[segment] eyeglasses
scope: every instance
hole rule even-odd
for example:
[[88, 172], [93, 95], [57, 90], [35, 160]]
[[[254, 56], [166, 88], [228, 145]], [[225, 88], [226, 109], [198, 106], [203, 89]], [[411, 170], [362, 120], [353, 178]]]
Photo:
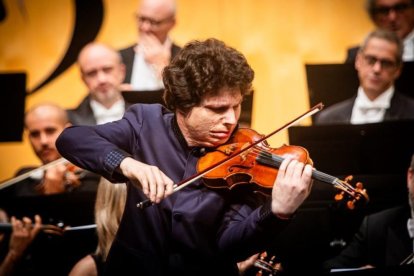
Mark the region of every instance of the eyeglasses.
[[374, 66], [378, 61], [380, 64], [382, 69], [387, 70], [391, 70], [397, 67], [398, 63], [395, 61], [387, 59], [381, 59], [371, 55], [367, 55], [363, 54], [362, 55], [366, 64], [370, 66]]
[[153, 27], [158, 27], [165, 23], [169, 22], [170, 21], [174, 18], [174, 15], [172, 15], [164, 19], [158, 20], [151, 18], [139, 15], [136, 16], [136, 17], [138, 24], [142, 24], [146, 22]]
[[375, 7], [373, 10], [373, 14], [379, 16], [388, 16], [391, 11], [395, 12], [396, 13], [402, 13], [408, 9], [413, 7], [413, 5], [408, 3], [401, 3], [392, 6], [386, 7], [388, 6], [383, 6]]

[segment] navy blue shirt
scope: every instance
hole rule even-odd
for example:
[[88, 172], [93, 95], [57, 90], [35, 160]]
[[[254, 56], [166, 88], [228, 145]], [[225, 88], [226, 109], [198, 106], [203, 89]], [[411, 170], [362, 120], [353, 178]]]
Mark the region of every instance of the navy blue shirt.
[[[200, 180], [173, 194], [159, 203], [143, 209], [137, 208], [136, 204], [146, 199], [142, 191], [128, 182], [127, 202], [121, 223], [107, 260], [106, 275], [177, 275], [237, 275], [236, 262], [265, 249], [277, 232], [281, 231], [287, 223], [270, 214], [270, 204], [254, 206], [226, 189], [209, 189]], [[188, 147], [176, 123], [174, 114], [158, 104], [150, 105], [137, 104], [129, 108], [121, 120], [103, 125], [91, 126], [75, 126], [65, 129], [57, 141], [57, 147], [61, 154], [70, 161], [79, 166], [102, 175], [113, 182], [124, 182], [128, 180], [118, 172], [119, 163], [128, 155], [144, 163], [156, 166], [177, 184], [196, 173], [196, 165], [202, 149]]]

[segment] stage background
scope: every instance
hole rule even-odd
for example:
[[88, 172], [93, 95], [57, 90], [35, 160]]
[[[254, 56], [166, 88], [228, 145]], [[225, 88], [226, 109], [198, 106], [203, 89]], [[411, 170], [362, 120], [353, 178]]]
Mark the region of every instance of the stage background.
[[[359, 43], [373, 27], [363, 7], [365, 0], [295, 0], [291, 1], [273, 0], [178, 0], [177, 25], [171, 35], [174, 41], [181, 45], [193, 39], [218, 38], [241, 51], [247, 58], [256, 73], [254, 84], [255, 90], [252, 123], [252, 128], [264, 134], [278, 128], [310, 108], [306, 84], [305, 63], [341, 63], [345, 58], [347, 48]], [[135, 21], [133, 15], [138, 2], [134, 0], [104, 0], [82, 1], [69, 0], [49, 1], [45, 0], [27, 1], [5, 0], [0, 2], [0, 72], [27, 72], [27, 88], [26, 109], [38, 103], [46, 101], [55, 102], [67, 109], [76, 106], [86, 94], [87, 90], [81, 81], [77, 67], [71, 62], [81, 44], [91, 38], [110, 44], [116, 48], [122, 48], [134, 43], [137, 33]], [[22, 142], [0, 142], [0, 181], [11, 177], [20, 166], [39, 164], [25, 136]], [[273, 148], [287, 142], [287, 132], [283, 131], [269, 140]], [[306, 120], [301, 124], [309, 124], [311, 120]], [[87, 20], [94, 21], [89, 24]]]

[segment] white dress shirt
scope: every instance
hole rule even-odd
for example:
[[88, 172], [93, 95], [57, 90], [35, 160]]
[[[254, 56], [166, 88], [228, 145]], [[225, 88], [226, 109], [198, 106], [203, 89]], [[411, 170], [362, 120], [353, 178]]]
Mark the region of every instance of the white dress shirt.
[[368, 98], [362, 88], [363, 87], [358, 87], [358, 92], [353, 108], [351, 118], [351, 124], [360, 124], [382, 122], [386, 111], [390, 106], [391, 99], [394, 93], [394, 87], [392, 86], [379, 96], [373, 101]]
[[403, 42], [404, 49], [403, 54], [403, 61], [414, 61], [414, 28], [406, 37]]
[[91, 98], [90, 104], [94, 114], [94, 116], [96, 120], [98, 125], [114, 121], [121, 119], [124, 114], [125, 110], [125, 103], [123, 99], [119, 100], [108, 109], [104, 106], [98, 102], [92, 99]]
[[[153, 65], [146, 62], [144, 54], [140, 44], [138, 44], [135, 53], [134, 61], [132, 69], [131, 80], [131, 85], [134, 90], [157, 90], [164, 88], [162, 77], [157, 73], [157, 69]], [[171, 40], [167, 38], [162, 46], [170, 49], [172, 44]]]

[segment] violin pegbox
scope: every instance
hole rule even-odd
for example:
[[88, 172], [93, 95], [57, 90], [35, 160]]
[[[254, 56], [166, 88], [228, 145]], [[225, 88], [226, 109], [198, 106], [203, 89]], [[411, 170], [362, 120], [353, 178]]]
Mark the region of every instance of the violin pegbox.
[[369, 198], [365, 188], [363, 188], [363, 186], [362, 182], [357, 182], [354, 188], [350, 183], [353, 179], [352, 175], [346, 177], [343, 181], [339, 180], [338, 179], [339, 183], [334, 187], [339, 188], [340, 192], [334, 196], [336, 201], [341, 201], [345, 199], [343, 198], [347, 198], [347, 203], [346, 201], [347, 208], [351, 210], [355, 209], [355, 205], [360, 203], [361, 201], [365, 203], [369, 201]]

